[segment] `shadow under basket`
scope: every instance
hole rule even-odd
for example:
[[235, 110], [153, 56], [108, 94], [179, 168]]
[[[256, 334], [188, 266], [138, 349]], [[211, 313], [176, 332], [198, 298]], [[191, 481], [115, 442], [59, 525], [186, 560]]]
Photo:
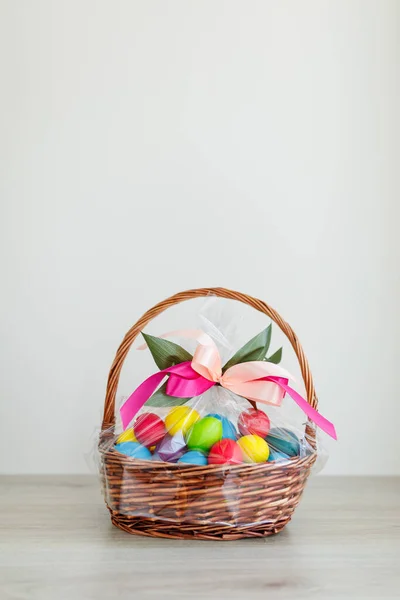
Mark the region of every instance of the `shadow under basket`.
[[[149, 321], [169, 307], [182, 301], [202, 296], [213, 295], [243, 302], [271, 317], [287, 336], [297, 355], [306, 389], [308, 402], [316, 409], [318, 404], [308, 364], [297, 338], [290, 326], [270, 307], [262, 301], [240, 293], [220, 288], [203, 288], [180, 293], [160, 303], [147, 312], [128, 332], [118, 350], [109, 375], [102, 428], [99, 444], [101, 476], [105, 500], [114, 525], [129, 533], [164, 538], [216, 540], [233, 540], [248, 537], [263, 537], [278, 533], [290, 520], [299, 502], [312, 466], [316, 459], [316, 451], [304, 457], [297, 456], [281, 463], [277, 462], [233, 465], [207, 465], [203, 466], [136, 460], [114, 450], [115, 399], [121, 368], [132, 343]], [[307, 424], [305, 433], [308, 443], [315, 449], [315, 431], [311, 424]]]

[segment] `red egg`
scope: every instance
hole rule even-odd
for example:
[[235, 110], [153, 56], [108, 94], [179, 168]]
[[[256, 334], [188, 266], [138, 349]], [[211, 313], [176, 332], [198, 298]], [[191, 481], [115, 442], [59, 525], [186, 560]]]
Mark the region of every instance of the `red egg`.
[[257, 435], [264, 439], [268, 435], [270, 428], [270, 421], [267, 415], [262, 411], [254, 408], [250, 408], [239, 415], [238, 426], [239, 430], [242, 435]]
[[135, 436], [140, 443], [146, 447], [150, 447], [157, 444], [165, 436], [166, 432], [165, 424], [161, 418], [153, 413], [144, 413], [138, 417], [133, 427]]
[[220, 464], [239, 464], [243, 462], [243, 456], [242, 451], [240, 447], [237, 442], [231, 439], [225, 439], [221, 440], [213, 445], [210, 450], [208, 457], [208, 463], [217, 465]]

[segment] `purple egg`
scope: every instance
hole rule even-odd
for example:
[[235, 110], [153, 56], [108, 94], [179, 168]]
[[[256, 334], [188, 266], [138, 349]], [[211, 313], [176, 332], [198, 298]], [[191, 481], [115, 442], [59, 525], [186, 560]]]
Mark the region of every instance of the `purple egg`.
[[161, 460], [168, 462], [177, 462], [180, 457], [185, 453], [186, 448], [186, 444], [182, 433], [179, 433], [173, 436], [166, 434], [164, 438], [157, 444], [155, 452], [157, 453]]

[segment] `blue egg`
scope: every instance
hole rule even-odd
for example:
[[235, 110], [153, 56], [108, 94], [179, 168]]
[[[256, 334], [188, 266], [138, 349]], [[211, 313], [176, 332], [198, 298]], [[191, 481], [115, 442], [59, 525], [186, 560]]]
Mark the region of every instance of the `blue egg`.
[[282, 453], [290, 457], [298, 456], [300, 452], [300, 445], [298, 437], [290, 430], [285, 428], [272, 428], [268, 435], [265, 439], [270, 447], [272, 449]]
[[222, 422], [222, 439], [228, 439], [237, 440], [238, 436], [236, 429], [232, 422], [226, 417], [215, 413], [206, 415], [209, 417], [213, 417], [216, 418]]
[[198, 465], [206, 465], [207, 463], [207, 458], [203, 453], [199, 451], [194, 450], [192, 451], [186, 452], [178, 461], [178, 463], [182, 463]]
[[130, 442], [123, 442], [119, 444], [115, 445], [115, 449], [119, 452], [128, 456], [139, 459], [146, 460], [151, 460], [152, 456], [150, 451], [144, 446], [143, 446], [137, 442], [133, 442], [129, 441]]
[[277, 451], [270, 447], [270, 452], [267, 463], [268, 462], [281, 461], [290, 459], [289, 458], [289, 456], [281, 452]]

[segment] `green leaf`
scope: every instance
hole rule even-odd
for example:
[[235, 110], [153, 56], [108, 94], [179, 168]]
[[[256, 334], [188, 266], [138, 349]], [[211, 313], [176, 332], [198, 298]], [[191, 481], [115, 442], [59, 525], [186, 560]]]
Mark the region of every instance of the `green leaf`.
[[145, 403], [146, 406], [160, 407], [175, 406], [185, 404], [191, 398], [178, 398], [170, 396], [166, 394], [166, 388], [167, 382], [165, 382]]
[[283, 348], [281, 347], [273, 354], [269, 357], [266, 357], [264, 360], [271, 363], [278, 364], [281, 362], [282, 358], [282, 354]]
[[269, 347], [271, 339], [272, 325], [270, 324], [267, 328], [254, 337], [235, 353], [235, 355], [227, 362], [223, 368], [223, 373], [229, 368], [239, 363], [254, 361], [262, 361], [265, 357]]
[[157, 366], [161, 370], [165, 369], [180, 363], [192, 360], [192, 355], [179, 345], [167, 340], [149, 335], [142, 332], [144, 338]]

